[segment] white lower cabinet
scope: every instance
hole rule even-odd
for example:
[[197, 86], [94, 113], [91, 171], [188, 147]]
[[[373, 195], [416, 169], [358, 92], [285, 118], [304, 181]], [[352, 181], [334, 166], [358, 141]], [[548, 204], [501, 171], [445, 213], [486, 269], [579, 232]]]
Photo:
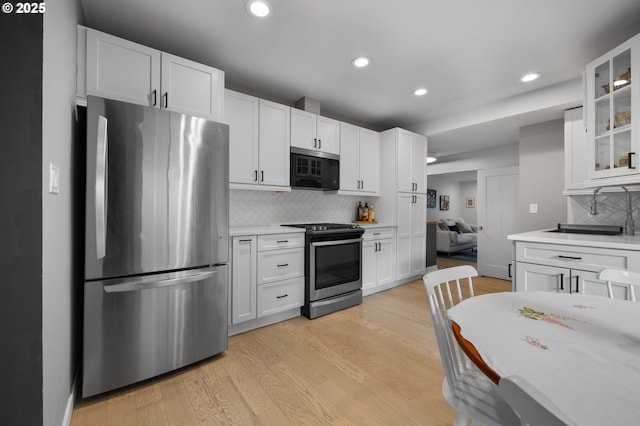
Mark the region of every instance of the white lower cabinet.
[[[565, 293], [580, 293], [608, 297], [607, 282], [597, 279], [597, 273], [604, 268], [634, 269], [640, 260], [640, 252], [612, 249], [566, 245], [526, 242], [517, 241], [516, 246], [516, 270], [514, 287], [516, 291], [543, 291]], [[627, 299], [628, 291], [626, 286], [613, 284], [613, 291], [615, 299]]]
[[299, 232], [294, 234], [277, 234], [233, 237], [232, 242], [231, 320], [232, 325], [302, 306], [304, 301], [304, 234]]
[[234, 324], [257, 318], [257, 236], [251, 236], [249, 237], [234, 237], [232, 240], [232, 286], [230, 294], [231, 300], [231, 322]]
[[304, 297], [304, 278], [295, 278], [293, 279], [275, 282], [258, 286], [257, 310], [259, 318], [260, 317], [299, 307], [303, 305]]
[[424, 273], [426, 266], [426, 195], [422, 194], [398, 193], [397, 198], [397, 221], [398, 225], [397, 236], [397, 279], [401, 279], [416, 275], [420, 275]]
[[362, 273], [362, 288], [365, 295], [382, 289], [395, 281], [395, 249], [394, 228], [375, 228], [366, 230], [363, 236]]

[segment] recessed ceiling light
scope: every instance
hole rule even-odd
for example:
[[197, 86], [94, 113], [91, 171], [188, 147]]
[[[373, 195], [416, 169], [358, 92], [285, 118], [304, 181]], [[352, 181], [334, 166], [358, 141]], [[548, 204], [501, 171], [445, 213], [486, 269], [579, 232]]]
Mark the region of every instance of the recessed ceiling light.
[[525, 75], [521, 78], [521, 82], [529, 82], [533, 81], [537, 79], [541, 76], [541, 74], [537, 72], [533, 72], [535, 73], [529, 73]]
[[267, 16], [271, 13], [271, 8], [268, 2], [264, 0], [249, 0], [246, 4], [247, 10], [254, 16], [262, 18]]
[[364, 56], [360, 56], [353, 59], [352, 62], [353, 66], [357, 67], [358, 68], [362, 68], [367, 66], [371, 63], [369, 58]]
[[419, 88], [415, 90], [414, 93], [415, 96], [422, 96], [428, 93], [427, 89], [423, 88]]

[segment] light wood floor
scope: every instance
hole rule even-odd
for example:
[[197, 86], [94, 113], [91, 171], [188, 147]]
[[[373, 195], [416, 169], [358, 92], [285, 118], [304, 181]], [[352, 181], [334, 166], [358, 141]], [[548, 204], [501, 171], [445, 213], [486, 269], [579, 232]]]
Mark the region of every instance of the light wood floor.
[[[72, 416], [71, 425], [213, 425], [217, 424], [258, 425], [316, 424], [363, 425], [451, 425], [455, 416], [442, 397], [441, 386], [444, 377], [430, 319], [428, 304], [421, 280], [367, 297], [361, 305], [310, 321], [301, 317], [230, 337], [228, 350], [220, 355], [172, 373], [96, 397], [77, 401]], [[481, 277], [473, 282], [477, 294], [500, 291], [510, 291], [511, 282]], [[439, 267], [449, 267], [462, 263], [451, 259], [439, 258]]]

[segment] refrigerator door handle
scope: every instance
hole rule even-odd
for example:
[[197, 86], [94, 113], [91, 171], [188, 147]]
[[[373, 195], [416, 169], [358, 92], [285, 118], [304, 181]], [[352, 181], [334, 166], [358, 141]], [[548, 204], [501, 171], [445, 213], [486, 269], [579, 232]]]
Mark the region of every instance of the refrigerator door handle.
[[107, 163], [107, 148], [108, 144], [107, 133], [107, 118], [101, 115], [98, 118], [97, 144], [96, 165], [95, 196], [96, 242], [96, 257], [99, 259], [104, 258], [106, 253], [106, 229], [107, 213], [106, 208], [107, 172], [106, 161]]
[[201, 272], [184, 276], [162, 280], [139, 280], [104, 286], [104, 291], [107, 293], [114, 293], [135, 291], [160, 288], [182, 284], [190, 282], [199, 281], [210, 278], [218, 272], [214, 270], [212, 271]]

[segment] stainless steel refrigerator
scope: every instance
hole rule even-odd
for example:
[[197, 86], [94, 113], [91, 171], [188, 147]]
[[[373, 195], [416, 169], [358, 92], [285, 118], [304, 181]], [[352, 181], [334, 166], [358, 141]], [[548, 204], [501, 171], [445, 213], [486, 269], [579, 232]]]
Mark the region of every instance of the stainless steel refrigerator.
[[228, 289], [228, 125], [168, 111], [88, 96], [87, 112], [86, 216], [83, 355], [83, 397], [90, 396], [152, 377], [209, 357], [227, 349]]

